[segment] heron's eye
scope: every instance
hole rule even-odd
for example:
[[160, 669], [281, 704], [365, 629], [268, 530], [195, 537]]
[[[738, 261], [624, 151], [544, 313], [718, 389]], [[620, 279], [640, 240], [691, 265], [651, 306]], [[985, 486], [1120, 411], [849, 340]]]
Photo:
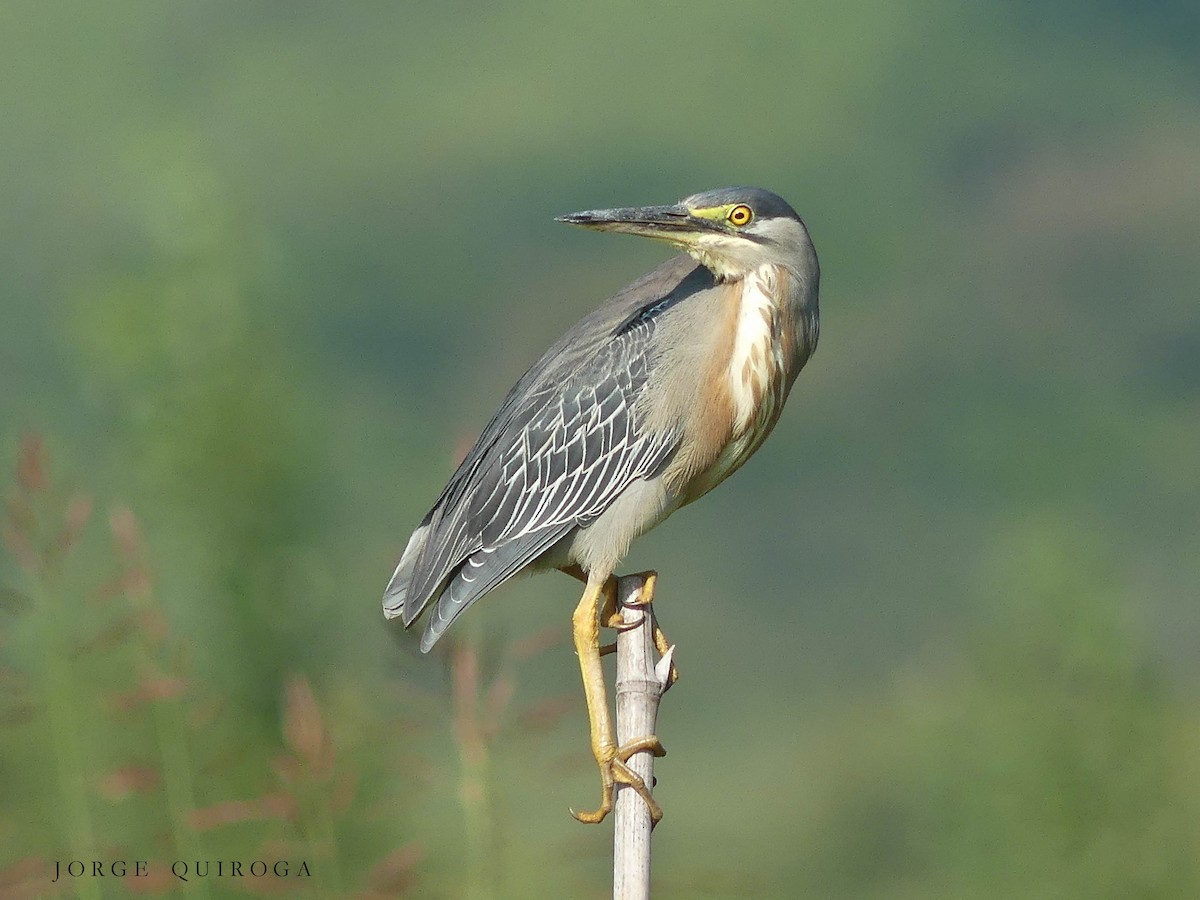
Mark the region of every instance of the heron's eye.
[[737, 205], [727, 214], [727, 220], [733, 225], [737, 227], [742, 227], [750, 223], [753, 217], [753, 213], [749, 206], [743, 205]]

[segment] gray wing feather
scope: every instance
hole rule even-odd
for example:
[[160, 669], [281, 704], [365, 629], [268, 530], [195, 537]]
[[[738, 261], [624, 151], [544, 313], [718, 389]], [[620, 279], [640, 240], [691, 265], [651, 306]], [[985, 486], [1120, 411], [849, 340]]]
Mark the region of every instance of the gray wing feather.
[[456, 618], [476, 601], [521, 569], [556, 541], [557, 537], [552, 531], [544, 534], [529, 535], [493, 548], [483, 548], [469, 556], [443, 592], [429, 617], [420, 645], [422, 652], [428, 652]]
[[649, 432], [641, 420], [637, 402], [654, 364], [650, 342], [654, 319], [637, 311], [685, 297], [713, 282], [707, 272], [685, 257], [667, 262], [578, 323], [519, 380], [458, 468], [409, 543], [384, 597], [385, 612], [410, 624], [436, 595], [439, 599], [422, 639], [422, 650], [429, 650], [454, 619], [482, 596], [518, 572], [573, 529], [593, 522], [634, 479], [656, 475], [677, 447], [678, 435], [670, 431]]

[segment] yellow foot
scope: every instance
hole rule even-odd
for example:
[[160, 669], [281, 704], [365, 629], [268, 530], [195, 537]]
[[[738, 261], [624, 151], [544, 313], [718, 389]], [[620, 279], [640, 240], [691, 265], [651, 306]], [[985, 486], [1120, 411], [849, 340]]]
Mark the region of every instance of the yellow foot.
[[[671, 646], [651, 610], [657, 578], [657, 572], [651, 570], [639, 574], [644, 580], [644, 586], [637, 597], [625, 602], [626, 607], [643, 607], [642, 616], [648, 615], [652, 616], [653, 637], [656, 648], [661, 656], [666, 656]], [[603, 604], [601, 608], [600, 619], [604, 626], [620, 631], [638, 627], [644, 621], [640, 617], [633, 621], [627, 621], [624, 615], [618, 608], [616, 593], [616, 580], [610, 578], [603, 587]], [[674, 685], [680, 675], [672, 657], [669, 672], [667, 686]], [[616, 642], [599, 646], [599, 652], [602, 657], [616, 652]]]
[[[581, 669], [588, 711], [592, 752], [599, 768], [602, 787], [601, 804], [594, 812], [571, 813], [580, 822], [592, 824], [601, 822], [613, 808], [615, 785], [621, 784], [632, 788], [645, 802], [653, 822], [661, 820], [662, 812], [643, 779], [626, 764], [638, 752], [649, 752], [656, 756], [666, 755], [657, 736], [644, 737], [618, 746], [614, 739], [614, 731], [606, 694], [599, 639], [601, 622], [612, 623], [617, 617], [616, 581], [611, 576], [589, 573], [585, 590], [575, 610], [572, 620], [573, 640]], [[648, 604], [653, 594], [653, 573], [648, 573], [640, 605]], [[648, 606], [643, 615], [652, 615]], [[664, 660], [670, 665], [669, 651]]]
[[657, 823], [663, 816], [661, 808], [653, 798], [643, 779], [626, 765], [629, 759], [638, 752], [649, 751], [656, 757], [665, 756], [666, 752], [656, 735], [633, 740], [619, 747], [598, 748], [596, 756], [602, 784], [601, 805], [594, 812], [578, 812], [571, 810], [571, 815], [583, 824], [596, 824], [602, 822], [613, 808], [615, 784], [622, 784], [630, 787], [646, 802], [653, 823]]
[[[643, 620], [627, 621], [619, 608], [616, 594], [617, 580], [613, 577], [605, 584], [600, 619], [604, 626], [620, 630], [637, 627]], [[643, 586], [636, 597], [624, 602], [625, 607], [644, 607], [647, 614], [653, 600], [657, 577], [657, 573], [653, 571], [637, 573], [643, 580]]]

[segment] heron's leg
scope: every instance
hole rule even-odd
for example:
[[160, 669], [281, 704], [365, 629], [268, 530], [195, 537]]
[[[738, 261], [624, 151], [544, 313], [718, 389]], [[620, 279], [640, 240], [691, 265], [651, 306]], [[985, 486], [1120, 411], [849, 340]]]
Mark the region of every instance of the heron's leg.
[[[612, 579], [608, 580], [603, 591], [603, 604], [600, 614], [600, 621], [604, 626], [620, 630], [640, 624], [640, 620], [635, 623], [625, 623], [622, 614], [616, 610], [616, 595]], [[658, 572], [649, 570], [638, 574], [644, 579], [645, 587], [636, 598], [627, 602], [628, 606], [644, 606], [649, 607], [652, 602]], [[655, 616], [653, 623], [655, 645], [660, 654], [665, 655], [670, 645]], [[578, 564], [573, 563], [559, 570], [586, 584], [587, 576]], [[601, 645], [600, 652], [602, 656], [614, 653], [616, 649], [616, 643]], [[678, 678], [677, 669], [672, 665], [671, 684]]]
[[573, 637], [581, 668], [589, 717], [592, 752], [600, 770], [602, 790], [600, 806], [593, 812], [571, 812], [581, 822], [592, 824], [601, 822], [613, 807], [614, 786], [618, 783], [632, 787], [646, 803], [654, 823], [661, 818], [662, 812], [643, 780], [626, 765], [627, 760], [636, 753], [648, 750], [661, 757], [665, 752], [656, 736], [646, 736], [617, 747], [608, 704], [599, 647], [600, 612], [606, 594], [615, 594], [615, 580], [600, 581], [589, 577], [585, 591], [573, 615]]
[[[644, 587], [635, 599], [626, 601], [626, 606], [639, 607], [643, 608], [642, 615], [650, 615], [655, 645], [660, 655], [666, 655], [671, 646], [652, 610], [652, 605], [657, 577], [657, 573], [652, 570], [637, 574], [643, 579]], [[616, 591], [606, 589], [600, 615], [600, 621], [607, 627], [622, 630], [640, 625], [641, 619], [631, 622], [626, 621], [622, 612], [617, 610]], [[679, 678], [678, 668], [671, 662], [668, 686], [673, 685]], [[601, 656], [615, 652], [617, 644], [611, 643], [600, 647]]]

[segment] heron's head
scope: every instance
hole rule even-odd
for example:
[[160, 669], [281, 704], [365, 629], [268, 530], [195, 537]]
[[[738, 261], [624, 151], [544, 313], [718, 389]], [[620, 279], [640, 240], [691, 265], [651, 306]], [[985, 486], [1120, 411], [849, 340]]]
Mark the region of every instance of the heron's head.
[[805, 225], [788, 203], [773, 193], [759, 188], [735, 187], [714, 190], [692, 195], [673, 205], [594, 210], [561, 216], [556, 220], [597, 230], [630, 233], [665, 241], [690, 254], [722, 280], [739, 278], [765, 264], [785, 265], [803, 275], [816, 270], [816, 257]]

